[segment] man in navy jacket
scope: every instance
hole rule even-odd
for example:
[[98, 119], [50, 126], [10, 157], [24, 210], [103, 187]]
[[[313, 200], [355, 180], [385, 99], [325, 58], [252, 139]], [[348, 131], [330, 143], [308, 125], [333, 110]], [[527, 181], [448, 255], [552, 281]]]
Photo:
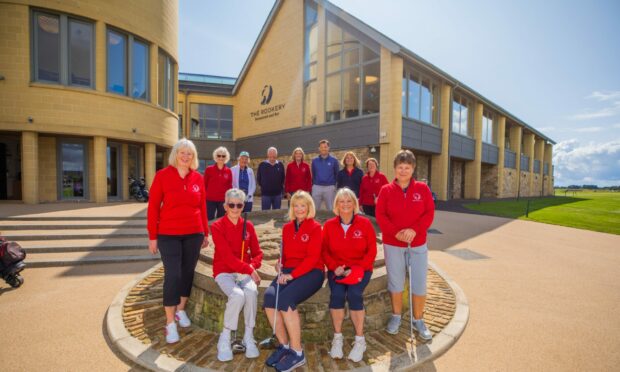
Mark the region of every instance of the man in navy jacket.
[[281, 209], [281, 201], [284, 188], [285, 175], [285, 171], [283, 163], [277, 160], [277, 149], [274, 147], [270, 147], [267, 152], [267, 159], [259, 165], [257, 175], [257, 182], [261, 189], [261, 210], [277, 209]]

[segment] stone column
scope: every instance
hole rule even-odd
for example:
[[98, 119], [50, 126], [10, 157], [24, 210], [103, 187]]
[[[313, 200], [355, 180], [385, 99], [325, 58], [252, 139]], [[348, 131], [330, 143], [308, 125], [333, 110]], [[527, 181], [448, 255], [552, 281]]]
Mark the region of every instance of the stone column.
[[523, 151], [525, 155], [529, 157], [529, 164], [528, 187], [529, 193], [522, 196], [533, 196], [537, 194], [533, 191], [534, 171], [533, 166], [534, 160], [535, 155], [534, 150], [535, 137], [533, 133], [526, 133], [524, 136], [524, 147]]
[[389, 180], [394, 177], [393, 162], [395, 156], [402, 148], [402, 106], [401, 97], [402, 91], [403, 59], [392, 54], [390, 50], [383, 47], [381, 49], [381, 56], [380, 117], [379, 133], [380, 149], [380, 168]]
[[497, 132], [498, 158], [497, 170], [498, 172], [498, 180], [497, 187], [498, 191], [497, 193], [499, 198], [503, 198], [504, 183], [505, 149], [505, 141], [506, 119], [504, 116], [498, 115], [497, 120]]
[[156, 145], [153, 143], [145, 143], [145, 155], [144, 159], [145, 167], [145, 180], [149, 189], [151, 185], [156, 172]]
[[107, 137], [95, 136], [93, 144], [93, 167], [94, 187], [92, 191], [92, 197], [96, 203], [104, 203], [108, 201], [107, 190]]
[[431, 159], [431, 183], [433, 191], [436, 193], [438, 199], [444, 201], [449, 199], [448, 194], [449, 172], [449, 140], [451, 132], [450, 124], [451, 94], [452, 87], [446, 83], [441, 86], [440, 111], [440, 127], [442, 131], [441, 144], [441, 153], [437, 155], [433, 155]]
[[106, 92], [107, 66], [107, 35], [105, 22], [101, 21], [97, 21], [95, 25], [95, 39], [96, 37], [95, 46], [95, 87], [98, 92]]
[[537, 137], [535, 140], [535, 159], [539, 161], [540, 166], [539, 171], [536, 175], [539, 181], [539, 184], [536, 190], [532, 190], [534, 191], [536, 196], [543, 196], [544, 186], [544, 160], [545, 140]]
[[475, 151], [474, 160], [466, 162], [465, 171], [465, 184], [464, 197], [467, 199], [479, 199], [480, 195], [482, 148], [482, 126], [483, 104], [476, 102], [474, 108], [474, 126], [473, 137], [475, 140]]
[[22, 201], [26, 204], [39, 204], [39, 178], [38, 139], [38, 132], [24, 131], [21, 138], [21, 160], [22, 182]]
[[546, 181], [545, 189], [546, 195], [554, 195], [553, 182], [553, 176], [552, 157], [553, 145], [549, 143], [545, 144], [544, 157], [544, 162], [548, 164], [548, 173]]
[[517, 184], [513, 185], [516, 191], [515, 195], [519, 197], [520, 193], [521, 171], [520, 173], [521, 165], [521, 156], [522, 131], [522, 127], [517, 125], [511, 125], [510, 130], [510, 149], [517, 154], [516, 155], [515, 169], [517, 177], [514, 177], [516, 183]]

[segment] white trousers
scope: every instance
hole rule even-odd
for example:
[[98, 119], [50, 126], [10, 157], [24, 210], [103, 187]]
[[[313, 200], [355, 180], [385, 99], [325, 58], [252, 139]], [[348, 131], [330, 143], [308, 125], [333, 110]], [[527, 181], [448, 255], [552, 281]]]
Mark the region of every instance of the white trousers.
[[233, 331], [237, 330], [238, 320], [240, 312], [243, 308], [244, 314], [245, 327], [254, 328], [257, 310], [257, 302], [258, 290], [256, 285], [249, 275], [230, 273], [221, 273], [214, 279], [222, 291], [227, 295], [228, 299], [224, 315], [224, 327]]

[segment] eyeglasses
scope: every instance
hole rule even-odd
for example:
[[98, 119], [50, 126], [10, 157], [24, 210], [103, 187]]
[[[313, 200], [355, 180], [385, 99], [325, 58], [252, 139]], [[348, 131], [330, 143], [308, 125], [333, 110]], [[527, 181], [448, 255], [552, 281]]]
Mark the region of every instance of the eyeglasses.
[[225, 155], [219, 154], [215, 157], [220, 158], [224, 158], [227, 156]]
[[243, 203], [229, 203], [227, 204], [229, 208], [234, 209], [234, 208], [241, 209], [245, 206], [244, 205]]

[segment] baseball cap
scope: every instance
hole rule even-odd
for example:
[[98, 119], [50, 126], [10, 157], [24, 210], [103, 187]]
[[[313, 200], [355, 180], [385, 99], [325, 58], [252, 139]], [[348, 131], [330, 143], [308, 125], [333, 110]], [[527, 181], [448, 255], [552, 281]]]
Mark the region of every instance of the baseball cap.
[[249, 157], [249, 155], [250, 157], [249, 152], [245, 151], [241, 151], [239, 155], [240, 157], [243, 156]]
[[359, 283], [363, 280], [364, 274], [364, 269], [360, 266], [355, 265], [350, 267], [350, 273], [346, 276], [337, 277], [335, 281], [336, 283], [350, 285], [354, 285]]

